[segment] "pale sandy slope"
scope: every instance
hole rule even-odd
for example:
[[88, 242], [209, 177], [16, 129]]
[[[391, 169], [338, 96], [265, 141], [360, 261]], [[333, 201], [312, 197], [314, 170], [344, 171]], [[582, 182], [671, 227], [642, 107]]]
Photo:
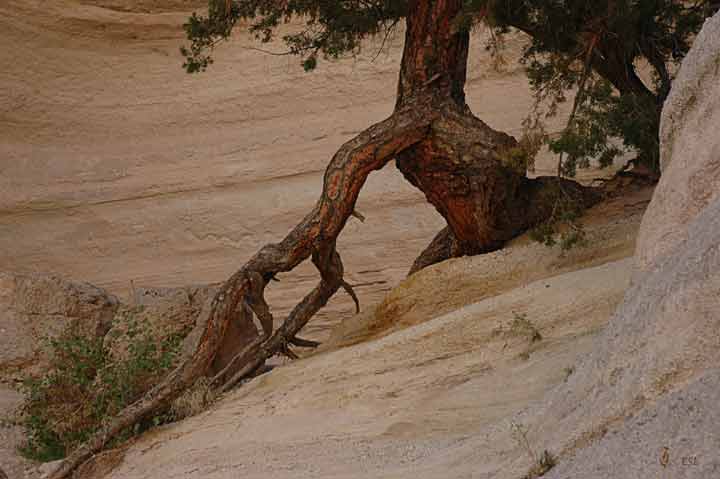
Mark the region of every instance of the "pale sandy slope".
[[[172, 286], [222, 281], [264, 243], [279, 240], [315, 203], [325, 165], [338, 146], [372, 123], [384, 119], [392, 110], [403, 34], [389, 40], [389, 49], [375, 58], [380, 42], [370, 43], [360, 58], [322, 64], [318, 72], [305, 74], [294, 58], [269, 56], [247, 48], [256, 45], [245, 33], [219, 49], [211, 72], [191, 77], [180, 69], [181, 24], [196, 1], [137, 1], [7, 0], [0, 3], [0, 181], [0, 268], [5, 270], [55, 272], [102, 286], [125, 297], [135, 285]], [[356, 284], [363, 303], [371, 304], [403, 277], [414, 258], [444, 223], [392, 166], [371, 176], [357, 207], [368, 218], [364, 225], [352, 219], [338, 243], [351, 282]], [[503, 75], [491, 71], [481, 32], [473, 39], [468, 88], [468, 100], [476, 113], [494, 127], [517, 135], [531, 101], [527, 83], [515, 64]], [[279, 312], [287, 311], [316, 281], [316, 273], [307, 265], [270, 290], [271, 305]], [[346, 298], [340, 296], [320, 318], [338, 318], [352, 310]], [[520, 49], [518, 40], [509, 41], [508, 59]], [[552, 161], [545, 161], [538, 173], [553, 171]]]
[[[370, 477], [407, 478], [522, 477], [531, 459], [512, 439], [510, 418], [542, 400], [547, 392], [567, 380], [578, 362], [589, 352], [628, 286], [636, 234], [651, 191], [642, 190], [592, 210], [587, 220], [589, 246], [564, 255], [522, 238], [505, 250], [481, 256], [451, 260], [419, 272], [390, 292], [379, 306], [347, 320], [334, 330], [331, 340], [315, 355], [277, 368], [224, 397], [207, 412], [142, 436], [125, 451], [111, 451], [82, 473], [88, 479], [100, 478], [112, 466], [111, 479], [170, 478], [274, 478], [308, 477], [331, 478]], [[540, 332], [542, 340], [532, 343], [525, 330], [511, 327], [517, 317], [526, 317]], [[545, 445], [532, 444], [538, 454]]]
[[[591, 349], [596, 333], [601, 330], [628, 285], [631, 260], [627, 259], [534, 282], [378, 340], [311, 357], [274, 370], [237, 390], [208, 412], [143, 436], [126, 454], [109, 478], [119, 479], [164, 478], [348, 478], [352, 477], [429, 478], [502, 477], [520, 477], [529, 462], [525, 452], [511, 440], [511, 417], [536, 402], [567, 377], [577, 361]], [[524, 313], [539, 329], [544, 339], [531, 345], [528, 338], [509, 329], [515, 315]]]

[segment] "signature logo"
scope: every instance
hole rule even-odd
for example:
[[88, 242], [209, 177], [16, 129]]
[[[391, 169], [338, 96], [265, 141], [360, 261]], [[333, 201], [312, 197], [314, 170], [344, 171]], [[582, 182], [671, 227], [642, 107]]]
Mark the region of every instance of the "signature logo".
[[659, 460], [660, 464], [663, 468], [667, 467], [670, 461], [669, 448], [667, 447], [663, 447], [661, 451]]
[[[664, 468], [667, 468], [670, 464], [670, 453], [668, 447], [664, 447], [660, 450], [659, 461], [660, 465]], [[699, 466], [700, 462], [698, 456], [694, 455], [687, 456], [682, 456], [679, 463], [683, 466]]]

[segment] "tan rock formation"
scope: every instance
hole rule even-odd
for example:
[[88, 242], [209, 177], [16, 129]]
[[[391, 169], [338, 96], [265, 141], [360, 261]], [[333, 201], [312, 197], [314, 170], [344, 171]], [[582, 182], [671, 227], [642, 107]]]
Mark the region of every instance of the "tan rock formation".
[[[720, 416], [717, 406], [720, 394], [720, 134], [720, 13], [707, 21], [683, 64], [664, 109], [661, 138], [663, 177], [644, 218], [638, 241], [633, 285], [593, 350], [571, 380], [552, 395], [538, 428], [560, 429], [553, 435], [570, 455], [576, 449], [583, 449], [573, 458], [565, 459], [548, 477], [621, 478], [649, 477], [708, 478], [720, 475]], [[565, 435], [572, 430], [570, 443]], [[659, 460], [666, 450], [667, 458]]]
[[720, 89], [718, 85], [720, 58], [718, 39], [720, 35], [720, 22], [716, 17], [708, 20], [693, 46], [692, 53], [685, 58], [663, 110], [660, 135], [662, 176], [658, 191], [649, 208], [640, 234], [636, 262], [639, 271], [646, 271], [659, 258], [663, 258], [688, 239], [691, 224], [704, 209], [720, 196], [720, 117]]
[[[112, 329], [106, 337], [106, 345], [117, 354], [122, 354], [124, 342], [122, 333], [126, 330], [130, 319], [143, 324], [151, 336], [159, 340], [175, 335], [185, 336], [191, 331], [207, 301], [212, 299], [217, 290], [216, 286], [209, 285], [205, 286], [192, 286], [181, 288], [152, 288], [140, 287], [134, 290], [130, 305], [123, 305], [119, 310]], [[236, 350], [248, 344], [258, 336], [258, 330], [250, 317], [239, 313], [237, 318], [230, 326], [224, 340], [224, 345], [220, 350], [213, 366], [213, 372], [219, 372], [232, 358]], [[188, 353], [191, 348], [189, 343], [184, 348]], [[185, 342], [192, 343], [195, 338], [190, 338]]]
[[47, 362], [48, 358], [43, 351], [42, 339], [55, 336], [68, 328], [75, 328], [82, 334], [92, 337], [101, 337], [110, 329], [114, 314], [119, 304], [117, 299], [103, 290], [87, 283], [71, 282], [56, 276], [22, 275], [0, 272], [0, 336], [2, 340], [0, 351], [0, 373], [4, 376], [15, 373], [37, 371], [37, 367]]

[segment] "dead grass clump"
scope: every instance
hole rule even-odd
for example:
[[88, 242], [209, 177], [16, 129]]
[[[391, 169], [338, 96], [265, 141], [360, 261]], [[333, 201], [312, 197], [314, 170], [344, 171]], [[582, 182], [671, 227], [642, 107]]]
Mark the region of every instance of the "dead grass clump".
[[179, 397], [173, 402], [170, 412], [174, 420], [179, 420], [196, 415], [206, 410], [217, 398], [217, 393], [211, 386], [211, 382], [210, 378], [204, 377], [198, 380], [193, 386], [189, 388]]
[[521, 424], [511, 421], [511, 433], [513, 438], [516, 442], [526, 453], [532, 462], [531, 468], [521, 479], [535, 479], [544, 475], [557, 464], [557, 458], [547, 450], [544, 450], [539, 456], [531, 446], [528, 437], [528, 431], [526, 427]]

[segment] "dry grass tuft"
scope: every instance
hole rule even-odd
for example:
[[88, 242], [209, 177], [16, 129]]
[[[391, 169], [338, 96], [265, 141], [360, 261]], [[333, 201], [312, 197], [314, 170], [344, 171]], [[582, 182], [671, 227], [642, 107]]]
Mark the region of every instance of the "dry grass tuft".
[[174, 401], [171, 407], [171, 414], [174, 420], [179, 420], [196, 415], [206, 410], [217, 398], [217, 392], [211, 388], [211, 382], [209, 378], [203, 377], [198, 380], [192, 387], [187, 389], [183, 394]]

